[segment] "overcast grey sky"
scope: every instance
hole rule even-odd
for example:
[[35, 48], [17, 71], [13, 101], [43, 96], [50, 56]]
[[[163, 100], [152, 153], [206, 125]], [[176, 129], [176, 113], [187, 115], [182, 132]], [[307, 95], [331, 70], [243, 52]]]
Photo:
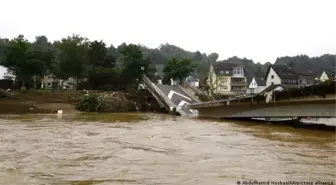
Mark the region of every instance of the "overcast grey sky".
[[29, 40], [33, 40], [36, 35], [45, 35], [51, 40], [59, 39], [73, 33], [77, 33], [90, 39], [102, 39], [108, 44], [118, 45], [123, 42], [141, 44], [153, 48], [167, 42], [191, 51], [199, 51], [207, 53], [217, 52], [222, 60], [232, 56], [245, 57], [263, 63], [269, 61], [273, 63], [278, 56], [305, 54], [312, 56], [317, 56], [326, 53], [336, 54], [336, 0], [233, 0], [229, 1], [221, 0], [111, 0], [0, 0], [0, 37], [11, 38], [23, 33]]

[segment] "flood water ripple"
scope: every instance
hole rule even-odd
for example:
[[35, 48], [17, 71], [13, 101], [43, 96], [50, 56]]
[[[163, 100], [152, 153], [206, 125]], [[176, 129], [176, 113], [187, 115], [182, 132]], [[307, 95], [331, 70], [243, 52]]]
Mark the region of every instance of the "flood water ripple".
[[101, 185], [120, 184], [178, 184], [195, 185], [236, 184], [237, 181], [250, 180], [264, 181], [268, 180], [279, 181], [333, 181], [335, 185], [336, 151], [335, 132], [319, 131], [255, 123], [191, 119], [166, 115], [144, 114], [111, 114], [95, 115], [65, 115], [61, 118], [51, 115], [11, 116], [0, 116], [0, 184], [36, 185], [49, 184], [90, 185], [97, 184]]

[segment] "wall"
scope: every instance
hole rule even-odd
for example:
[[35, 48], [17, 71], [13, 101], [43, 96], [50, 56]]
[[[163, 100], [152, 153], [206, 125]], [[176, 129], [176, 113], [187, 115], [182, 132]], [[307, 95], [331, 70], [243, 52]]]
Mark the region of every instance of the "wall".
[[231, 80], [230, 76], [226, 76], [222, 75], [224, 76], [219, 76], [220, 87], [219, 92], [220, 93], [230, 92], [231, 90], [231, 85], [230, 87], [231, 81]]
[[259, 86], [255, 89], [255, 93], [260, 93], [262, 91], [267, 87], [265, 86]]
[[257, 84], [254, 78], [253, 78], [250, 84], [249, 83], [249, 88], [252, 89], [257, 88]]
[[[266, 87], [270, 86], [271, 84], [272, 86], [272, 82], [275, 84], [281, 84], [281, 80], [280, 78], [273, 69], [274, 68], [270, 68], [269, 72], [267, 76], [266, 83]], [[273, 74], [274, 76], [274, 77], [272, 80], [271, 77]]]
[[265, 89], [267, 87], [265, 86], [258, 86], [258, 85], [254, 78], [253, 78], [249, 86], [249, 88], [247, 92], [250, 93], [259, 93]]

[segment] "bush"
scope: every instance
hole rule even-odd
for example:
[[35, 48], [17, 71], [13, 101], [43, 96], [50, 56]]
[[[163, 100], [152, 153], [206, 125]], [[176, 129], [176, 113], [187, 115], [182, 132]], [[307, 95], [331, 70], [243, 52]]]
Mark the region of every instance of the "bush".
[[105, 107], [105, 99], [101, 96], [98, 94], [86, 94], [81, 98], [79, 102], [76, 106], [76, 109], [81, 111], [90, 112], [100, 112], [104, 111]]
[[203, 102], [211, 101], [215, 100], [210, 96], [209, 96], [204, 93], [196, 93], [196, 95], [200, 101], [201, 100]]
[[120, 92], [114, 92], [108, 93], [104, 92], [106, 93], [97, 93], [87, 94], [82, 97], [76, 107], [76, 109], [80, 111], [91, 112], [125, 112], [129, 111], [136, 110], [134, 102], [130, 100], [130, 98], [127, 94]]

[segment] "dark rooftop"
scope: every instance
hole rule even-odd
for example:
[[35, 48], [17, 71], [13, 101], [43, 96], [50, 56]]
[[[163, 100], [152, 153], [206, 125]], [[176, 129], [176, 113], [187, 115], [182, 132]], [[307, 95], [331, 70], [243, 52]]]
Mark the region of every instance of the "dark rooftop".
[[271, 67], [277, 74], [281, 79], [298, 79], [298, 76], [296, 72], [290, 67], [286, 65], [271, 65], [268, 70], [266, 74], [267, 76]]
[[221, 62], [215, 62], [213, 65], [215, 73], [218, 74], [232, 75], [232, 72], [233, 68], [238, 67], [240, 67], [240, 65], [235, 64], [231, 63]]
[[258, 86], [266, 86], [266, 80], [264, 78], [260, 77], [254, 77], [254, 79], [255, 79]]

